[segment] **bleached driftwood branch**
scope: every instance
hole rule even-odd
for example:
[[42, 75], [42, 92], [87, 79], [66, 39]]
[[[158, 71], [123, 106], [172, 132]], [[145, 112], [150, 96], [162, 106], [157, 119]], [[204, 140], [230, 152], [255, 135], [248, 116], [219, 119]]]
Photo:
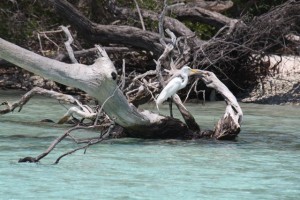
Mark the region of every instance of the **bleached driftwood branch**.
[[58, 92], [37, 87], [35, 87], [24, 95], [18, 100], [12, 103], [6, 101], [1, 104], [6, 106], [6, 108], [0, 110], [0, 114], [5, 114], [11, 112], [13, 112], [16, 108], [20, 107], [19, 108], [18, 112], [20, 112], [25, 104], [36, 94], [38, 94], [52, 98], [59, 100], [57, 101], [62, 101], [67, 103], [76, 104], [77, 102], [78, 106], [80, 104], [77, 99], [76, 99], [70, 95], [63, 94]]
[[65, 43], [64, 43], [70, 59], [72, 62], [73, 63], [78, 63], [78, 62], [75, 57], [74, 52], [71, 46], [71, 44], [72, 44], [74, 40], [70, 32], [67, 27], [63, 26], [60, 26], [60, 27], [64, 32], [68, 39]]
[[86, 109], [82, 110], [77, 107], [71, 107], [67, 112], [58, 122], [58, 124], [62, 124], [68, 121], [73, 114], [74, 114], [80, 117], [90, 119], [95, 119], [97, 115], [97, 113], [92, 111], [92, 112], [88, 109], [84, 108]]
[[243, 113], [241, 108], [237, 101], [236, 97], [232, 94], [230, 90], [216, 77], [214, 73], [209, 71], [203, 70], [199, 70], [200, 74], [201, 73], [200, 77], [206, 85], [206, 86], [214, 89], [222, 95], [227, 105], [226, 108], [225, 113], [222, 118], [218, 121], [215, 127], [214, 133], [214, 137], [218, 139], [231, 139], [235, 138], [240, 131], [241, 124], [243, 116]]
[[[91, 96], [96, 98], [101, 103], [105, 101], [114, 91], [117, 86], [115, 78], [117, 72], [111, 60], [107, 57], [102, 57], [97, 59], [94, 64], [88, 66], [81, 64], [68, 64], [44, 57], [17, 46], [0, 38], [0, 57], [27, 70], [44, 77], [68, 86], [76, 87], [86, 92]], [[147, 117], [131, 107], [120, 90], [118, 90], [115, 94], [105, 105], [103, 109], [109, 117], [115, 119], [115, 122], [123, 127], [142, 126], [151, 123]]]
[[70, 117], [74, 114], [78, 116], [83, 118], [94, 119], [96, 116], [96, 114], [92, 109], [85, 105], [83, 105], [76, 99], [72, 96], [61, 93], [54, 91], [41, 88], [37, 87], [35, 87], [24, 95], [18, 100], [12, 103], [11, 103], [7, 101], [1, 103], [1, 105], [3, 105], [7, 107], [3, 109], [0, 109], [0, 114], [8, 114], [6, 113], [12, 112], [17, 108], [19, 108], [18, 112], [20, 112], [25, 104], [35, 95], [37, 94], [48, 97], [53, 98], [66, 103], [76, 104], [79, 107], [71, 107], [67, 112], [58, 122], [58, 124], [62, 124], [69, 120]]

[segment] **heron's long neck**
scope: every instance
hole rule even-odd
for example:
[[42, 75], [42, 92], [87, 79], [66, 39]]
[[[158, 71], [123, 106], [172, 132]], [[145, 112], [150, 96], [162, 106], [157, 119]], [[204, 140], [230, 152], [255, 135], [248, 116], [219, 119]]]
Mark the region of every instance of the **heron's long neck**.
[[181, 89], [185, 87], [187, 85], [188, 81], [188, 75], [181, 75], [183, 79], [183, 80], [182, 84]]

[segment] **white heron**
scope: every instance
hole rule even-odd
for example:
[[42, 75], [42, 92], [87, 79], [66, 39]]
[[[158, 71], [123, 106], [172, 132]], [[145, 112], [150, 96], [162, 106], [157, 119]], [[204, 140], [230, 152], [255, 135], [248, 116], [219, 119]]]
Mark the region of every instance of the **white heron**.
[[187, 66], [183, 66], [180, 70], [178, 76], [175, 76], [164, 88], [159, 95], [156, 100], [156, 104], [158, 111], [159, 109], [159, 107], [158, 106], [164, 102], [166, 100], [171, 97], [179, 90], [187, 86], [189, 74], [190, 75], [198, 73], [198, 70], [194, 69], [191, 69], [191, 68]]

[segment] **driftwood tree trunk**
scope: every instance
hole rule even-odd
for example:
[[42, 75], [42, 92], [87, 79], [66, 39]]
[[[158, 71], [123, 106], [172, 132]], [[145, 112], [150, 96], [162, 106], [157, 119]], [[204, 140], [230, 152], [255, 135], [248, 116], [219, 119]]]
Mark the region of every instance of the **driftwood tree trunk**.
[[[224, 98], [227, 105], [224, 114], [215, 127], [214, 131], [201, 131], [198, 124], [176, 95], [174, 100], [186, 123], [172, 117], [167, 117], [145, 110], [139, 110], [128, 102], [127, 97], [134, 91], [142, 95], [148, 92], [148, 97], [131, 101], [137, 105], [137, 101], [145, 102], [154, 97], [167, 77], [172, 76], [172, 71], [176, 71], [185, 64], [192, 64], [193, 68], [203, 68], [207, 69], [212, 66], [226, 73], [226, 66], [239, 66], [241, 60], [251, 66], [253, 55], [260, 59], [264, 53], [278, 49], [287, 34], [299, 29], [299, 0], [290, 0], [266, 14], [247, 21], [231, 19], [215, 11], [224, 11], [233, 5], [232, 1], [189, 1], [169, 6], [165, 0], [161, 14], [139, 8], [135, 0], [136, 10], [119, 7], [115, 0], [106, 1], [107, 10], [119, 19], [135, 18], [141, 21], [143, 29], [126, 25], [97, 24], [85, 16], [70, 3], [66, 0], [46, 0], [53, 7], [55, 12], [67, 21], [80, 33], [85, 36], [85, 40], [96, 43], [109, 44], [110, 51], [115, 51], [117, 43], [119, 51], [138, 51], [145, 50], [156, 58], [162, 54], [168, 45], [172, 44], [172, 50], [162, 59], [157, 60], [157, 71], [150, 70], [135, 77], [126, 93], [127, 99], [123, 94], [126, 90], [120, 89], [116, 82], [117, 73], [113, 63], [105, 53], [91, 65], [85, 65], [77, 63], [76, 57], [96, 51], [94, 49], [79, 51], [68, 57], [74, 64], [68, 64], [44, 57], [17, 46], [0, 38], [0, 58], [36, 74], [65, 85], [81, 89], [100, 102], [102, 108], [109, 117], [111, 126], [101, 137], [88, 141], [86, 146], [78, 148], [63, 155], [57, 159], [56, 163], [64, 156], [108, 138], [113, 129], [126, 133], [122, 136], [144, 138], [179, 138], [186, 139], [206, 137], [221, 139], [234, 139], [240, 132], [243, 113], [235, 97], [230, 91], [212, 72], [201, 70], [199, 77], [205, 84], [220, 93]], [[191, 30], [180, 21], [182, 19], [210, 24], [219, 30], [209, 41], [203, 41]], [[8, 107], [4, 110], [0, 110], [0, 114], [4, 114], [22, 106], [34, 93], [43, 93], [60, 98], [59, 94], [39, 89], [35, 89], [28, 93], [19, 101], [12, 104], [3, 103]], [[37, 162], [45, 156], [63, 139], [70, 136], [70, 129], [53, 142], [45, 152], [36, 158], [28, 157], [28, 161]], [[77, 112], [78, 116], [98, 119], [97, 111], [90, 113], [84, 113], [79, 109], [71, 109], [60, 122], [64, 122], [71, 112]], [[149, 31], [150, 27], [146, 27], [142, 19], [147, 19], [158, 24], [159, 33]], [[71, 46], [72, 39], [66, 43], [68, 51], [73, 53]], [[164, 28], [172, 30], [167, 34], [171, 39], [164, 35]], [[67, 56], [60, 54], [57, 59], [62, 60]], [[71, 102], [77, 100], [64, 96]], [[164, 68], [160, 70], [160, 64]], [[251, 72], [256, 70], [247, 70]]]
[[[86, 92], [101, 102], [104, 102], [106, 98], [110, 96], [117, 87], [116, 81], [113, 78], [112, 74], [116, 72], [114, 66], [108, 57], [103, 57], [96, 60], [94, 64], [90, 66], [88, 66], [81, 64], [68, 64], [44, 57], [24, 49], [2, 39], [0, 39], [1, 48], [0, 51], [0, 57], [12, 63], [36, 74], [68, 86], [74, 86]], [[149, 119], [130, 107], [126, 100], [118, 89], [115, 94], [105, 106], [105, 110], [111, 118], [114, 118], [118, 124], [125, 127], [129, 127], [137, 125], [142, 125], [149, 124]]]
[[[116, 70], [112, 62], [107, 55], [97, 59], [93, 65], [85, 65], [77, 63], [72, 64], [68, 64], [44, 57], [24, 49], [2, 39], [0, 39], [0, 58], [8, 61], [20, 67], [39, 75], [65, 85], [78, 88], [95, 98], [103, 105], [103, 109], [108, 116], [119, 125], [124, 128], [128, 136], [146, 138], [186, 138], [201, 137], [200, 128], [188, 111], [182, 106], [177, 106], [181, 110], [187, 125], [177, 119], [156, 114], [149, 111], [140, 111], [132, 105], [130, 105], [118, 86], [116, 80]], [[165, 5], [161, 15], [155, 15], [154, 13], [142, 11], [138, 17], [146, 17], [160, 21], [159, 27], [160, 33], [156, 33], [129, 26], [106, 25], [96, 24], [83, 15], [66, 0], [48, 0], [47, 2], [52, 5], [57, 13], [68, 21], [80, 32], [90, 37], [86, 38], [94, 42], [107, 42], [113, 44], [117, 44], [130, 45], [136, 48], [141, 48], [152, 52], [157, 56], [163, 53], [166, 44], [176, 44], [182, 41], [183, 50], [176, 49], [172, 54], [177, 55], [179, 59], [175, 61], [178, 69], [191, 58], [192, 50], [198, 46], [204, 45], [202, 41], [192, 35], [194, 34], [179, 21], [170, 17], [165, 17], [165, 13], [171, 8]], [[197, 13], [200, 13], [218, 21], [218, 23], [227, 26], [231, 24], [232, 20], [216, 13], [213, 11], [206, 11], [198, 9]], [[169, 28], [183, 37], [175, 41], [173, 35], [168, 33], [171, 39], [164, 37], [163, 29], [164, 29], [163, 23]], [[115, 14], [126, 13], [131, 14], [128, 10], [116, 7], [113, 0], [109, 4], [114, 10]], [[191, 8], [185, 7], [176, 11], [179, 13], [183, 13]], [[76, 62], [75, 55], [72, 60]], [[234, 135], [239, 134], [236, 131]]]
[[[44, 57], [24, 49], [0, 38], [0, 58], [4, 59], [29, 71], [68, 86], [76, 87], [86, 92], [91, 96], [97, 99], [103, 105], [103, 109], [110, 118], [125, 129], [126, 135], [130, 137], [147, 138], [198, 138], [204, 135], [195, 127], [196, 132], [191, 131], [184, 123], [177, 119], [156, 114], [146, 110], [142, 111], [138, 111], [134, 106], [129, 104], [122, 92], [120, 91], [116, 82], [116, 70], [110, 59], [106, 56], [97, 59], [94, 64], [89, 66], [81, 64], [68, 64]], [[237, 110], [236, 105], [237, 103], [235, 98], [225, 85], [216, 78], [211, 81], [216, 84], [215, 89], [229, 98], [225, 98], [229, 105], [233, 105], [234, 110]], [[230, 136], [231, 139], [236, 137], [240, 130], [234, 132]], [[226, 136], [221, 138], [216, 135], [216, 138], [222, 139], [226, 139]], [[214, 133], [211, 137], [215, 137]]]
[[[135, 137], [152, 138], [184, 138], [185, 134], [189, 133], [187, 126], [179, 120], [172, 118], [166, 117], [147, 111], [143, 111], [139, 112], [136, 108], [128, 103], [125, 97], [119, 89], [113, 74], [116, 73], [115, 67], [108, 57], [103, 57], [96, 60], [94, 64], [89, 66], [81, 64], [68, 64], [44, 57], [24, 49], [0, 38], [0, 58], [4, 59], [27, 70], [44, 77], [65, 85], [79, 88], [98, 100], [101, 103], [106, 102], [103, 109], [111, 119], [113, 119], [116, 123], [125, 128], [129, 136]], [[105, 100], [109, 97], [111, 98], [107, 101]]]

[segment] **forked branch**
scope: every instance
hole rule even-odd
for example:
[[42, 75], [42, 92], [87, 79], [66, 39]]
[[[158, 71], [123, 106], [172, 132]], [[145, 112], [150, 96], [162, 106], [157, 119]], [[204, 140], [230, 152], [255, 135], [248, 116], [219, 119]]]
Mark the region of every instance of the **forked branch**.
[[50, 90], [45, 89], [38, 87], [34, 87], [34, 88], [21, 97], [22, 98], [12, 103], [6, 101], [1, 104], [6, 106], [6, 108], [0, 110], [0, 114], [5, 114], [11, 112], [13, 112], [16, 108], [20, 107], [19, 108], [18, 112], [20, 112], [25, 104], [36, 94], [42, 95], [45, 96], [56, 99], [59, 101], [60, 101], [73, 104], [78, 104], [80, 107], [80, 102], [76, 99], [70, 95], [68, 95], [57, 92]]
[[227, 105], [226, 108], [225, 113], [221, 119], [217, 123], [215, 128], [213, 137], [217, 139], [233, 139], [239, 134], [243, 115], [242, 109], [238, 103], [236, 98], [226, 86], [217, 78], [213, 72], [211, 72], [203, 70], [199, 70], [200, 76], [200, 77], [207, 87], [213, 88], [223, 96]]

